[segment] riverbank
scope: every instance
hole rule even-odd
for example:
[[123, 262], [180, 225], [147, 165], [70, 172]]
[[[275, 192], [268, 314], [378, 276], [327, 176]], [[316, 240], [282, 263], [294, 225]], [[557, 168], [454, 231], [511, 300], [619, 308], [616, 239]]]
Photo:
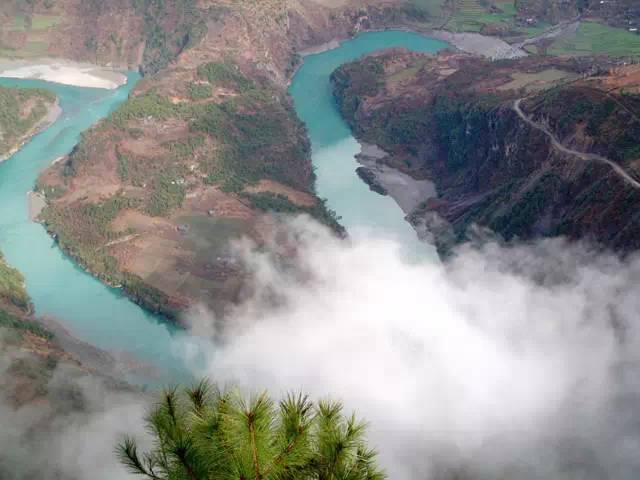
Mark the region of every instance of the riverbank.
[[160, 379], [160, 371], [158, 367], [147, 362], [141, 361], [126, 351], [107, 351], [81, 340], [76, 337], [55, 318], [47, 316], [34, 320], [54, 335], [55, 342], [66, 352], [73, 356], [87, 370], [109, 377], [122, 380], [128, 377], [144, 377], [148, 379]]
[[361, 152], [356, 155], [356, 160], [374, 176], [376, 184], [382, 187], [386, 192], [400, 207], [406, 216], [412, 214], [418, 206], [427, 199], [436, 197], [437, 193], [434, 183], [426, 179], [418, 180], [403, 172], [388, 165], [384, 160], [389, 154], [375, 145], [359, 142], [361, 146]]
[[[411, 28], [402, 26], [379, 29], [371, 29], [363, 30], [357, 33], [390, 31], [395, 30], [419, 34], [420, 35], [429, 36], [446, 42], [463, 52], [490, 58], [495, 60], [500, 59], [517, 58], [527, 56], [528, 53], [516, 45], [512, 45], [497, 37], [487, 36], [477, 33], [456, 33], [443, 30], [424, 30]], [[343, 38], [334, 38], [327, 42], [299, 50], [298, 54], [303, 58], [307, 56], [321, 53], [338, 48], [340, 43], [353, 37], [348, 36]], [[296, 74], [294, 70], [292, 77]]]
[[436, 30], [429, 32], [419, 32], [447, 42], [454, 46], [460, 51], [489, 58], [493, 60], [519, 58], [527, 56], [529, 54], [517, 46], [512, 45], [501, 39], [496, 37], [491, 37], [476, 33], [457, 33], [441, 30]]
[[0, 77], [24, 79], [35, 79], [72, 86], [94, 88], [115, 89], [127, 83], [127, 78], [123, 73], [104, 67], [100, 67], [92, 64], [76, 62], [62, 59], [43, 58], [34, 60], [24, 60], [0, 59]]
[[47, 204], [46, 200], [44, 195], [38, 192], [32, 191], [27, 192], [28, 211], [29, 221], [37, 221], [38, 217]]

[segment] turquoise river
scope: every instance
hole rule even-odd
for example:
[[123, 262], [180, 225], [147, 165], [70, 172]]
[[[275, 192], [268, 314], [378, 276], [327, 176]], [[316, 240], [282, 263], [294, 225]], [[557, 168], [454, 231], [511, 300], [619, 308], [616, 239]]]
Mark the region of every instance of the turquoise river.
[[[181, 342], [187, 335], [144, 311], [121, 294], [119, 290], [106, 286], [79, 268], [62, 253], [41, 225], [28, 221], [27, 192], [33, 188], [39, 173], [57, 158], [70, 152], [79, 140], [81, 133], [102, 118], [124, 101], [140, 77], [129, 73], [127, 85], [115, 90], [106, 90], [71, 87], [34, 80], [0, 79], [0, 86], [45, 87], [58, 95], [63, 113], [51, 127], [34, 137], [18, 152], [0, 165], [0, 248], [9, 262], [23, 273], [38, 316], [53, 316], [79, 339], [108, 351], [124, 353], [141, 362], [153, 365], [161, 371], [161, 377], [174, 380], [188, 376], [187, 356], [194, 362], [193, 342]], [[297, 113], [307, 126], [312, 146], [313, 162], [316, 168], [319, 195], [328, 199], [329, 206], [342, 216], [342, 222], [349, 231], [365, 228], [398, 238], [409, 251], [418, 252], [429, 248], [417, 241], [415, 233], [403, 219], [403, 213], [391, 198], [372, 193], [355, 175], [356, 164], [354, 156], [361, 149], [337, 111], [330, 89], [329, 76], [335, 68], [364, 54], [388, 47], [404, 47], [414, 51], [433, 52], [446, 47], [446, 43], [413, 33], [398, 31], [364, 33], [340, 44], [339, 48], [308, 56], [293, 79], [290, 89]], [[185, 355], [185, 343], [190, 345], [191, 355]], [[129, 378], [135, 381], [146, 381], [139, 378]]]

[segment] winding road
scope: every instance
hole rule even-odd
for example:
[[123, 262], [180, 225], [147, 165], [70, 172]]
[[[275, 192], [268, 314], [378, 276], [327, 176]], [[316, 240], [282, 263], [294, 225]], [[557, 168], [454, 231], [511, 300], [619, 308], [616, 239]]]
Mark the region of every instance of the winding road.
[[541, 131], [547, 135], [551, 141], [553, 147], [560, 152], [575, 156], [585, 161], [595, 161], [609, 165], [617, 175], [634, 188], [640, 189], [640, 182], [637, 181], [615, 162], [605, 157], [595, 154], [582, 152], [565, 147], [550, 129], [544, 125], [534, 121], [523, 112], [520, 106], [523, 99], [521, 98], [514, 102], [513, 109], [522, 120], [533, 128], [537, 130]]

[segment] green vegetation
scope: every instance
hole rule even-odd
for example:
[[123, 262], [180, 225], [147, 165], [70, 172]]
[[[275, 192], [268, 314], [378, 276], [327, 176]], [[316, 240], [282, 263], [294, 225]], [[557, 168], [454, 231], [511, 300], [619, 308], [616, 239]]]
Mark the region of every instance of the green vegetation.
[[186, 193], [184, 182], [181, 177], [186, 173], [185, 169], [180, 166], [172, 166], [158, 172], [154, 177], [151, 183], [152, 190], [147, 202], [145, 209], [147, 213], [153, 216], [162, 216], [167, 214], [174, 209], [180, 206], [184, 200]]
[[53, 334], [36, 322], [28, 319], [20, 318], [10, 314], [4, 310], [0, 309], [0, 328], [6, 328], [14, 330], [18, 332], [28, 332], [48, 340], [53, 339]]
[[41, 15], [37, 14], [33, 15], [24, 15], [20, 14], [15, 16], [13, 20], [13, 25], [10, 27], [12, 31], [17, 31], [21, 32], [29, 30], [44, 30], [57, 26], [61, 21], [61, 17], [54, 15]]
[[48, 112], [48, 107], [56, 101], [55, 94], [43, 89], [28, 89], [0, 87], [0, 133], [0, 157], [8, 153], [25, 139], [33, 130], [46, 116]]
[[31, 301], [25, 287], [25, 280], [21, 273], [7, 264], [2, 254], [0, 252], [0, 301], [14, 306], [24, 311], [30, 310]]
[[54, 15], [33, 15], [31, 22], [31, 29], [36, 30], [45, 30], [57, 26], [61, 21], [61, 17]]
[[212, 89], [210, 85], [205, 84], [201, 83], [191, 82], [187, 88], [188, 94], [191, 99], [196, 101], [210, 98], [212, 95]]
[[372, 97], [378, 94], [384, 86], [384, 82], [382, 79], [384, 72], [383, 60], [379, 57], [372, 56], [364, 58], [360, 61], [343, 65], [333, 72], [330, 78], [335, 97], [337, 98], [342, 115], [346, 118], [352, 118], [356, 111], [359, 105], [359, 99], [365, 97]]
[[305, 213], [315, 218], [339, 233], [344, 233], [344, 228], [339, 224], [340, 217], [331, 209], [326, 205], [326, 199], [320, 199], [313, 207], [299, 206], [290, 201], [286, 196], [269, 192], [253, 193], [242, 192], [242, 196], [248, 199], [251, 203], [253, 207], [266, 211], [292, 215]]
[[167, 296], [158, 290], [146, 284], [138, 276], [117, 270], [117, 262], [104, 247], [109, 242], [123, 235], [134, 233], [130, 231], [114, 233], [110, 228], [111, 223], [123, 208], [149, 208], [138, 199], [129, 198], [119, 194], [97, 204], [66, 205], [50, 204], [43, 210], [41, 217], [46, 227], [64, 251], [99, 278], [113, 285], [120, 285], [130, 298], [150, 311], [163, 315], [170, 319], [177, 319], [177, 312], [170, 304]]
[[237, 67], [232, 63], [227, 61], [225, 62], [212, 62], [200, 65], [197, 70], [198, 75], [202, 80], [206, 80], [213, 85], [217, 85], [236, 90], [242, 93], [247, 91], [255, 87], [252, 81], [241, 73]]
[[591, 89], [578, 89], [556, 88], [540, 95], [534, 105], [550, 118], [552, 128], [562, 138], [573, 134], [577, 125], [586, 124], [585, 133], [595, 140], [597, 150], [603, 155], [614, 160], [623, 162], [640, 158], [640, 146], [637, 141], [640, 136], [640, 121], [637, 116], [633, 117], [629, 112], [638, 111], [640, 104], [640, 95], [634, 94], [617, 95]]
[[640, 56], [640, 36], [627, 31], [621, 28], [615, 28], [592, 21], [586, 21], [581, 23], [576, 33], [572, 35], [562, 37], [555, 41], [547, 52], [552, 55], [582, 55], [607, 54], [616, 57]]
[[24, 31], [26, 30], [28, 26], [28, 22], [27, 17], [24, 16], [26, 15], [15, 15], [13, 23], [12, 30], [17, 31]]
[[376, 464], [376, 452], [367, 447], [365, 436], [366, 425], [354, 416], [344, 417], [340, 403], [328, 401], [314, 402], [304, 395], [290, 395], [276, 404], [265, 392], [246, 400], [238, 391], [221, 392], [204, 381], [192, 388], [184, 390], [171, 389], [163, 393], [156, 407], [146, 419], [147, 426], [155, 441], [153, 449], [148, 453], [140, 454], [136, 442], [127, 437], [117, 450], [118, 455], [124, 465], [132, 472], [154, 480], [211, 479], [280, 480], [342, 479], [359, 480], [382, 480], [385, 476]]
[[479, 32], [488, 27], [492, 27], [495, 31], [506, 33], [516, 30], [516, 8], [513, 1], [495, 1], [473, 0], [451, 0], [454, 10], [453, 14], [447, 23], [445, 28], [454, 31], [461, 31]]
[[443, 17], [444, 13], [442, 8], [443, 0], [412, 0], [411, 3], [417, 8], [425, 12], [428, 17], [432, 19], [439, 19]]
[[41, 218], [49, 231], [54, 236], [62, 249], [101, 278], [108, 278], [115, 273], [115, 259], [108, 255], [103, 248], [105, 244], [117, 237], [109, 226], [121, 209], [139, 207], [139, 200], [120, 195], [116, 195], [98, 204], [65, 205], [55, 204], [48, 205], [41, 213]]
[[282, 104], [276, 92], [271, 90], [253, 89], [245, 92], [220, 104], [209, 104], [191, 124], [192, 131], [206, 133], [213, 136], [217, 141], [219, 146], [213, 157], [204, 158], [201, 162], [201, 168], [208, 176], [208, 183], [215, 184], [219, 183], [225, 191], [239, 192], [246, 186], [265, 178], [272, 179], [294, 187], [306, 189], [308, 180], [300, 175], [300, 162], [308, 153], [308, 147], [303, 128], [297, 120], [290, 106]]
[[[534, 185], [532, 189], [518, 193], [514, 200], [504, 194], [500, 196], [499, 201], [504, 205], [508, 199], [509, 207], [508, 212], [495, 219], [489, 224], [489, 228], [501, 234], [507, 241], [515, 237], [529, 238], [535, 233], [536, 223], [546, 212], [550, 212], [558, 203], [558, 199], [569, 193], [569, 185], [559, 176], [551, 171], [543, 175]], [[490, 209], [495, 211], [500, 209]]]
[[130, 161], [128, 157], [117, 150], [116, 155], [118, 163], [117, 170], [119, 177], [124, 181], [128, 180], [130, 176]]
[[145, 74], [153, 74], [165, 67], [183, 51], [198, 42], [206, 32], [206, 25], [200, 13], [195, 0], [133, 0], [134, 8], [144, 15], [144, 24], [145, 46], [142, 69]]
[[165, 317], [170, 320], [177, 320], [179, 312], [175, 307], [171, 305], [166, 295], [157, 289], [149, 285], [136, 275], [126, 272], [117, 276], [117, 280], [120, 284], [123, 290], [133, 301], [149, 311]]
[[110, 115], [109, 120], [114, 125], [122, 130], [126, 129], [129, 121], [133, 119], [139, 119], [147, 117], [151, 117], [155, 119], [164, 120], [176, 116], [180, 114], [180, 106], [173, 104], [166, 96], [159, 95], [156, 91], [152, 90], [147, 92], [133, 96]]

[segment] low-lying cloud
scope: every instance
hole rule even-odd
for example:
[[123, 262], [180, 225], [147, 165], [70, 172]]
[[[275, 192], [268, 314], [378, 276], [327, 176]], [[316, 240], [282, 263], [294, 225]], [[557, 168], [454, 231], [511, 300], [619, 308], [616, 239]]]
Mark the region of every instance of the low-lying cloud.
[[[345, 406], [370, 422], [369, 437], [391, 479], [449, 480], [511, 478], [637, 479], [640, 468], [640, 382], [638, 330], [640, 259], [620, 259], [555, 239], [505, 249], [493, 243], [480, 248], [463, 247], [446, 265], [434, 260], [407, 263], [397, 242], [365, 232], [353, 232], [349, 240], [337, 240], [328, 231], [303, 217], [287, 222], [270, 245], [257, 248], [245, 241], [236, 250], [254, 279], [244, 301], [219, 323], [206, 311], [190, 317], [194, 334], [211, 337], [213, 341], [176, 339], [175, 348], [192, 359], [194, 376], [205, 375], [222, 384], [236, 383], [253, 392], [267, 387], [275, 397], [292, 390], [344, 400]], [[82, 411], [14, 410], [0, 404], [0, 478], [120, 480], [127, 477], [111, 452], [122, 433], [141, 434], [148, 399], [124, 392], [113, 392], [91, 378], [73, 380], [84, 403]], [[59, 370], [48, 387], [70, 380]]]
[[[384, 465], [393, 479], [440, 478], [456, 473], [461, 478], [559, 478], [636, 478], [640, 468], [640, 380], [638, 366], [638, 329], [640, 262], [636, 257], [625, 261], [555, 239], [507, 249], [491, 243], [479, 248], [462, 248], [446, 266], [435, 261], [405, 263], [395, 241], [356, 232], [349, 241], [340, 241], [318, 226], [299, 218], [289, 224], [287, 233], [296, 247], [296, 262], [281, 262], [281, 246], [257, 250], [244, 243], [239, 249], [255, 278], [252, 293], [215, 334], [217, 348], [209, 350], [205, 368], [199, 361], [195, 371], [223, 383], [239, 383], [251, 390], [266, 388], [277, 394], [300, 389], [319, 397], [331, 395], [370, 420], [370, 439], [378, 448]], [[204, 316], [196, 322], [202, 334]]]
[[0, 402], [0, 480], [122, 480], [130, 477], [117, 460], [114, 453], [115, 444], [127, 433], [138, 435], [144, 439], [145, 430], [142, 421], [149, 404], [148, 399], [138, 393], [114, 388], [99, 377], [87, 375], [79, 375], [77, 370], [60, 366], [46, 385], [47, 396], [18, 408], [4, 401]]

